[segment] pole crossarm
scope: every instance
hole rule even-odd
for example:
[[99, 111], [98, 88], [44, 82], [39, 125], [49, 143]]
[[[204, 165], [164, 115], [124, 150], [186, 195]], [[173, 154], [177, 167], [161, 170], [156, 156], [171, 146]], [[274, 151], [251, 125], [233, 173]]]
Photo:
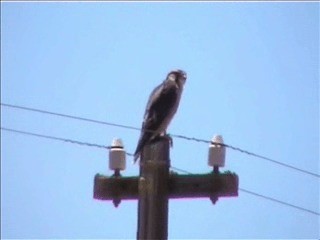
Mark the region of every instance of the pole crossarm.
[[[168, 194], [171, 199], [187, 198], [226, 197], [234, 197], [238, 196], [238, 187], [239, 183], [238, 176], [234, 173], [227, 172], [216, 174], [217, 173], [199, 174], [187, 174], [187, 175], [172, 173], [169, 175], [168, 186], [169, 191]], [[123, 200], [138, 200], [139, 192], [138, 185], [139, 187], [139, 177], [105, 176], [97, 173], [94, 179], [94, 198], [100, 200], [112, 200], [116, 199]]]
[[169, 199], [194, 198], [209, 198], [214, 205], [220, 197], [229, 197], [238, 196], [239, 177], [234, 173], [229, 172], [219, 173], [219, 166], [225, 165], [217, 161], [224, 156], [219, 148], [212, 146], [210, 153], [210, 164], [213, 168], [212, 173], [202, 174], [194, 174], [180, 175], [174, 172], [170, 172], [170, 156], [169, 152], [171, 139], [165, 135], [157, 137], [145, 145], [140, 156], [140, 169], [139, 176], [129, 177], [122, 177], [119, 170], [123, 169], [122, 165], [123, 157], [119, 153], [119, 149], [111, 151], [111, 155], [112, 164], [111, 170], [114, 170], [114, 175], [108, 177], [97, 173], [94, 179], [94, 199], [113, 201], [115, 208], [120, 204], [121, 200], [138, 200], [138, 217], [137, 240], [156, 239], [168, 240], [168, 221]]
[[224, 173], [218, 174], [211, 173], [207, 174], [201, 174], [175, 175], [171, 175], [169, 181], [169, 198], [196, 198], [216, 196], [217, 197], [227, 197], [238, 196], [238, 184], [239, 180], [237, 175], [233, 173]]

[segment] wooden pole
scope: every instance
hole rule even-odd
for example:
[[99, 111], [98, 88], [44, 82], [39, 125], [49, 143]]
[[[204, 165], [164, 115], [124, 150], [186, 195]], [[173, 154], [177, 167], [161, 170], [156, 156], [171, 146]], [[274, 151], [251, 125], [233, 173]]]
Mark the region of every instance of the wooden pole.
[[138, 224], [137, 239], [141, 240], [150, 239], [157, 239], [166, 240], [168, 236], [168, 189], [170, 160], [169, 157], [169, 138], [162, 137], [145, 146], [142, 153], [140, 163], [140, 176], [138, 185], [139, 191], [138, 216]]

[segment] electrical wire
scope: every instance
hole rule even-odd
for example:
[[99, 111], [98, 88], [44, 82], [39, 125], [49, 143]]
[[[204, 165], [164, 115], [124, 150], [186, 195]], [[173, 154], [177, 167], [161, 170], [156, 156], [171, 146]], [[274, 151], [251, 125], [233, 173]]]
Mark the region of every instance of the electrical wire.
[[[222, 143], [216, 143], [209, 140], [206, 140], [193, 137], [189, 137], [181, 135], [173, 134], [169, 134], [171, 137], [178, 138], [190, 141], [200, 142], [202, 143], [220, 145], [231, 149], [260, 159], [265, 160], [278, 165], [284, 167], [315, 177], [320, 178], [320, 174], [319, 174], [299, 168], [279, 161], [260, 155], [231, 145]], [[120, 124], [119, 124], [86, 118], [70, 115], [53, 112], [50, 111], [33, 108], [4, 103], [1, 103], [1, 107], [2, 106], [10, 108], [17, 109], [45, 114], [67, 118], [93, 123], [117, 127], [134, 130], [141, 131], [141, 128]], [[149, 130], [145, 131], [154, 132]]]
[[306, 212], [319, 216], [320, 216], [320, 213], [315, 211], [311, 210], [289, 203], [267, 196], [251, 191], [241, 188], [239, 188], [239, 190], [248, 194], [265, 199], [271, 201], [287, 206], [293, 208]]
[[74, 116], [66, 114], [58, 113], [49, 111], [38, 109], [27, 107], [9, 104], [3, 103], [1, 103], [1, 106], [23, 110], [45, 114], [56, 116], [73, 119], [76, 120], [84, 121], [93, 123], [98, 124], [106, 125], [111, 126], [123, 128], [135, 130], [139, 130], [140, 132], [140, 128], [133, 127], [124, 125], [118, 124], [102, 121], [86, 118], [82, 117]]
[[[85, 142], [64, 138], [57, 137], [46, 135], [29, 132], [13, 129], [9, 128], [1, 127], [1, 130], [26, 135], [42, 138], [53, 140], [60, 141], [67, 143], [75, 144], [83, 146], [92, 147], [94, 147], [106, 149], [110, 149], [112, 147], [102, 145]], [[248, 194], [250, 194], [254, 196], [266, 199], [280, 204], [293, 208], [310, 213], [316, 215], [320, 216], [320, 213], [295, 205], [286, 202], [273, 198], [241, 188], [239, 188], [239, 190]], [[181, 172], [187, 174], [192, 174], [191, 172], [172, 166], [170, 168], [179, 172]], [[132, 156], [134, 155], [130, 153], [126, 153], [127, 155]]]
[[78, 141], [76, 140], [64, 138], [52, 136], [40, 134], [24, 131], [14, 129], [3, 127], [1, 127], [1, 131], [2, 130], [10, 132], [22, 134], [36, 137], [49, 139], [59, 141], [65, 142], [73, 144], [76, 144], [84, 146], [101, 148], [108, 149], [112, 148], [111, 147], [97, 144], [90, 143]]
[[[0, 129], [9, 132], [11, 132], [20, 134], [32, 136], [42, 138], [58, 141], [74, 144], [80, 145], [83, 146], [100, 148], [107, 149], [111, 149], [111, 146], [102, 145], [93, 143], [84, 142], [76, 140], [58, 137], [40, 134], [31, 132], [23, 131], [15, 129], [3, 127]], [[131, 156], [134, 154], [126, 152], [126, 155]]]
[[193, 174], [191, 172], [184, 170], [180, 168], [178, 168], [174, 166], [170, 166], [170, 168], [179, 172], [187, 174]]
[[192, 137], [186, 137], [186, 136], [170, 134], [170, 136], [187, 140], [205, 143], [210, 144], [218, 145], [226, 147], [231, 149], [237, 151], [265, 160], [269, 161], [275, 164], [295, 170], [306, 174], [311, 175], [315, 177], [320, 178], [320, 175], [306, 170], [301, 169], [291, 165], [277, 161], [273, 159], [257, 154], [242, 149], [228, 144], [212, 142], [212, 141], [200, 139]]
[[278, 161], [274, 160], [270, 158], [259, 155], [242, 149], [225, 144], [220, 144], [223, 145], [234, 150], [244, 153], [248, 155], [250, 155], [261, 159], [266, 160], [273, 163], [290, 169], [301, 172], [305, 174], [307, 174], [315, 177], [320, 178], [320, 175], [316, 173], [311, 172], [297, 167], [291, 165]]

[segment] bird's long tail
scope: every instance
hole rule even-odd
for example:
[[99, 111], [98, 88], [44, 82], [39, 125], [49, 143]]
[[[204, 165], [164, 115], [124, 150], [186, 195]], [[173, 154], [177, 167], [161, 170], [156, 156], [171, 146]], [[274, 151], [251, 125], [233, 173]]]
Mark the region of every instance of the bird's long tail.
[[150, 132], [144, 132], [146, 131], [142, 132], [137, 146], [136, 150], [134, 154], [134, 163], [138, 160], [145, 145], [152, 139], [152, 135], [154, 135]]

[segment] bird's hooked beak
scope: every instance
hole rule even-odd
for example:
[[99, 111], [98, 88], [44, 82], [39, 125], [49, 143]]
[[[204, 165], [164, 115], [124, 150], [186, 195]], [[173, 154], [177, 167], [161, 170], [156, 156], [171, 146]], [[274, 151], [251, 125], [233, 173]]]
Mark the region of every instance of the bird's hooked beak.
[[184, 84], [186, 82], [187, 76], [186, 72], [185, 72], [181, 70], [180, 69], [181, 77], [181, 82]]
[[186, 80], [187, 79], [187, 75], [186, 72], [182, 71], [182, 77]]

